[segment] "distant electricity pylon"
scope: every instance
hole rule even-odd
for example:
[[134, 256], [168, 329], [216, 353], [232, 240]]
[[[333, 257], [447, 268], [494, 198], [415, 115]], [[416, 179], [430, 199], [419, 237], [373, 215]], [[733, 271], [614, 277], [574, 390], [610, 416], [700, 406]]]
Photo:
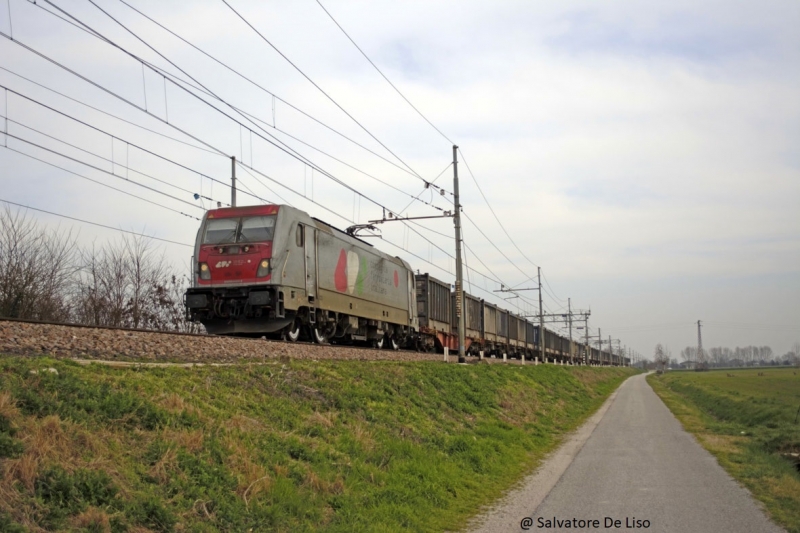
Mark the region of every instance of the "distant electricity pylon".
[[701, 321], [699, 320], [697, 321], [698, 333], [698, 342], [696, 358], [696, 370], [708, 370], [708, 365], [703, 349], [702, 342], [701, 325]]

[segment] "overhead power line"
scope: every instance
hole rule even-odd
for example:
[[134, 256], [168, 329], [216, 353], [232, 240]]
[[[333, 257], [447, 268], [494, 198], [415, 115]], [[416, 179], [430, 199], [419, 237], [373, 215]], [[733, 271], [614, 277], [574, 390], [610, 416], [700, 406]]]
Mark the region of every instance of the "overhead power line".
[[170, 207], [139, 196], [114, 187], [110, 185], [75, 172], [60, 166], [7, 146], [3, 147], [8, 150], [56, 168], [73, 175], [119, 192], [145, 202], [182, 215], [199, 220], [198, 218]]
[[164, 192], [119, 175], [86, 162], [46, 147], [10, 133], [4, 133], [7, 137], [15, 139], [40, 149], [51, 153], [109, 175], [136, 185], [179, 202], [183, 203], [195, 208], [202, 209], [202, 207]]
[[462, 151], [459, 148], [459, 151], [470, 176], [475, 184], [493, 216], [500, 226], [501, 228], [512, 244], [523, 257], [527, 260], [535, 267], [539, 266], [528, 258], [517, 245], [506, 229], [493, 209], [473, 173]]
[[[360, 53], [381, 76], [414, 111], [445, 139], [452, 144], [456, 144], [426, 117], [398, 88], [381, 70], [347, 32], [342, 26], [325, 7], [320, 0], [316, 0], [318, 4], [326, 14]], [[473, 180], [476, 184], [483, 197], [498, 222], [501, 222], [489, 204], [487, 199], [477, 182], [462, 153], [462, 158]], [[476, 227], [484, 236], [488, 241], [494, 245], [494, 241], [490, 239], [483, 233], [478, 225], [473, 222]], [[513, 241], [501, 223], [503, 230], [521, 254], [522, 253]], [[495, 247], [510, 263], [514, 264], [496, 245]], [[523, 275], [527, 275], [526, 273], [514, 265]], [[405, 211], [408, 207], [407, 205], [401, 212]]]
[[0, 198], [0, 202], [31, 210], [40, 212], [59, 217], [108, 229], [121, 232], [139, 236], [143, 236], [147, 238], [160, 241], [191, 248], [193, 247], [193, 245], [147, 235], [140, 233], [110, 226], [61, 214], [21, 204], [6, 200]]
[[[14, 43], [44, 60], [56, 66], [87, 83], [113, 97], [165, 124], [171, 128], [211, 149], [215, 152], [226, 157], [230, 157], [225, 152], [177, 126], [168, 122], [135, 103], [79, 73], [63, 64], [42, 53], [17, 39], [12, 39], [9, 35], [4, 32], [0, 31], [0, 36], [10, 40]], [[269, 203], [269, 201], [252, 193], [248, 193], [253, 197], [265, 203]]]
[[356, 124], [387, 151], [411, 171], [418, 178], [424, 182], [429, 183], [418, 173], [379, 139], [334, 99], [301, 69], [284, 54], [243, 16], [229, 4], [227, 0], [222, 0], [223, 3], [260, 37], [265, 42], [285, 60], [298, 72]]
[[[182, 164], [174, 160], [161, 155], [140, 145], [136, 144], [82, 120], [7, 87], [0, 85], [0, 87], [18, 96], [47, 110], [55, 113], [86, 127], [120, 141], [141, 151], [174, 165], [224, 186], [230, 188], [231, 185], [209, 176], [197, 170]], [[9, 119], [9, 121], [19, 124], [40, 134], [52, 138], [69, 146], [77, 149], [109, 162], [115, 165], [123, 166], [116, 162], [89, 151], [83, 149], [75, 145], [49, 135], [24, 124]], [[157, 178], [131, 168], [136, 173], [187, 193], [193, 194], [195, 192]]]
[[[292, 157], [317, 170], [328, 178], [381, 207], [385, 207], [345, 183], [306, 157], [273, 136], [262, 127], [255, 123], [251, 115], [239, 109], [217, 95], [207, 87], [148, 43], [125, 25], [101, 8], [93, 1], [89, 0], [95, 7], [163, 59], [193, 81], [195, 86], [148, 62], [127, 50], [68, 12], [54, 4], [49, 0], [43, 0], [77, 23], [79, 28], [93, 36], [112, 46], [166, 78], [168, 77], [176, 86], [237, 124]], [[275, 141], [268, 139], [254, 130], [249, 126], [232, 117], [186, 88], [181, 84], [186, 84], [217, 100], [237, 113]], [[74, 25], [75, 24], [45, 9], [44, 11]], [[428, 204], [436, 209], [442, 210], [436, 206]], [[163, 120], [168, 124], [169, 120]]]
[[[255, 81], [204, 50], [124, 0], [118, 0], [122, 3], [143, 17], [203, 55], [207, 57], [216, 63], [270, 96], [338, 136], [366, 151], [398, 169], [415, 177], [417, 177], [414, 173], [381, 155], [329, 125], [325, 123], [276, 94]], [[288, 132], [278, 128], [273, 124], [271, 127], [289, 136]], [[269, 122], [257, 119], [268, 125]]]
[[[295, 151], [290, 148], [282, 148], [253, 130], [249, 127], [196, 95], [177, 82], [185, 83], [184, 81], [174, 77], [169, 73], [158, 68], [126, 50], [67, 12], [48, 1], [50, 0], [44, 0], [87, 29], [83, 30], [97, 38], [118, 49], [130, 57], [165, 76], [169, 76], [175, 85], [221, 114], [266, 141], [293, 157], [318, 170], [321, 174], [360, 196], [371, 202], [382, 209], [391, 210], [379, 202], [369, 197], [345, 183], [300, 154], [296, 153], [293, 154], [286, 150]], [[168, 121], [150, 113], [147, 109], [137, 105], [81, 75], [19, 41], [15, 40], [14, 42], [35, 53], [44, 59], [62, 68], [110, 94], [129, 104], [185, 134], [207, 146], [213, 148], [223, 154], [223, 152], [195, 136], [169, 123]], [[238, 164], [251, 170], [282, 187], [331, 212], [339, 216], [336, 212], [311, 199], [288, 186], [284, 183], [275, 179], [240, 161]], [[207, 94], [212, 96], [241, 114], [238, 110], [214, 94], [206, 88], [198, 81], [147, 43], [144, 43], [156, 53], [176, 68], [182, 72], [203, 88]], [[121, 23], [112, 17], [115, 22], [142, 42], [144, 41]], [[417, 231], [412, 229], [412, 231], [427, 241], [431, 242]], [[438, 249], [444, 252], [439, 246], [433, 245]], [[0, 35], [8, 37], [0, 31]], [[433, 206], [437, 209], [441, 210], [439, 207]], [[46, 10], [44, 11], [53, 14]]]
[[369, 57], [344, 29], [327, 9], [323, 5], [320, 0], [316, 0], [322, 9], [355, 47], [383, 78], [398, 94], [414, 111], [445, 139], [452, 145], [458, 144], [449, 138], [437, 127], [415, 106], [411, 102], [391, 81]]
[[31, 79], [21, 75], [0, 65], [0, 70], [3, 70], [13, 75], [39, 87], [69, 100], [90, 109], [145, 131], [182, 144], [186, 146], [200, 150], [212, 154], [221, 156], [221, 154], [206, 148], [192, 144], [180, 139], [176, 138], [146, 127], [113, 114], [69, 96], [50, 87], [46, 86]]
[[[353, 45], [381, 76], [415, 112], [444, 138], [452, 144], [456, 144], [437, 127], [415, 106], [410, 101], [370, 58], [341, 25], [325, 7], [320, 0], [316, 0], [318, 4], [322, 9]], [[514, 246], [519, 252], [526, 259], [534, 266], [538, 266], [528, 259], [511, 237], [495, 212], [477, 181], [460, 149], [462, 159], [478, 189], [481, 195], [498, 223], [506, 235]], [[484, 237], [499, 251], [504, 258], [515, 266], [522, 274], [528, 276], [525, 272], [514, 264], [496, 245], [493, 240], [488, 238], [482, 231], [479, 226], [470, 220]], [[556, 300], [561, 300], [553, 293], [548, 293]]]

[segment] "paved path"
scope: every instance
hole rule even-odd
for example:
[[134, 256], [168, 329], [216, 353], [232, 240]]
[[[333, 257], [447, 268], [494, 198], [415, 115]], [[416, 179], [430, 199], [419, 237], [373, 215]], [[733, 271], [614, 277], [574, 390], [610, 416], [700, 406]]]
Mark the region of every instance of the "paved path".
[[[566, 456], [574, 457], [564, 469], [546, 464], [498, 507], [487, 514], [485, 522], [473, 530], [484, 533], [516, 532], [526, 530], [519, 525], [524, 517], [531, 517], [528, 531], [601, 531], [767, 533], [784, 531], [768, 520], [748, 491], [737, 484], [680, 424], [647, 384], [643, 375], [636, 375], [625, 382], [594, 421], [596, 427], [590, 422], [563, 446], [568, 451], [555, 454], [547, 463], [564, 462]], [[583, 524], [545, 527], [554, 519], [599, 520], [599, 525]], [[626, 527], [626, 517], [630, 526], [633, 520], [649, 521], [649, 528]], [[606, 523], [606, 517], [620, 521], [619, 527]], [[540, 496], [544, 485], [547, 494]]]

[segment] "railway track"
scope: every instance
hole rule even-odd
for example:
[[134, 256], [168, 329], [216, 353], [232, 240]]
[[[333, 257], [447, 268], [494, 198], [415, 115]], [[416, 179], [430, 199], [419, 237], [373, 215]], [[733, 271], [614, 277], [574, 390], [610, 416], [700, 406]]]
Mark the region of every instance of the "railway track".
[[[395, 351], [352, 346], [314, 344], [309, 342], [291, 342], [258, 338], [225, 337], [198, 333], [171, 332], [20, 319], [0, 317], [0, 353], [22, 355], [49, 355], [59, 358], [90, 360], [216, 364], [221, 363], [252, 362], [278, 358], [362, 360], [443, 361], [443, 355], [403, 350]], [[457, 362], [457, 356], [450, 356], [449, 362]], [[487, 359], [488, 362], [502, 362], [502, 360]], [[517, 360], [509, 364], [520, 364]]]

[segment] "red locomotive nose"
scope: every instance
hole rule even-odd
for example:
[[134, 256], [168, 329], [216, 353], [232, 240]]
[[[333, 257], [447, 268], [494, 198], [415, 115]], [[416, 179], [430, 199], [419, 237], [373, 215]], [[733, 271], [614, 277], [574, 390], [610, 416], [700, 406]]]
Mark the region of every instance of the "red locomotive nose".
[[207, 265], [207, 269], [210, 275], [204, 280], [202, 275], [199, 280], [200, 285], [251, 283], [269, 281], [271, 277], [272, 241], [267, 242], [247, 244], [204, 245], [200, 248], [199, 263]]

